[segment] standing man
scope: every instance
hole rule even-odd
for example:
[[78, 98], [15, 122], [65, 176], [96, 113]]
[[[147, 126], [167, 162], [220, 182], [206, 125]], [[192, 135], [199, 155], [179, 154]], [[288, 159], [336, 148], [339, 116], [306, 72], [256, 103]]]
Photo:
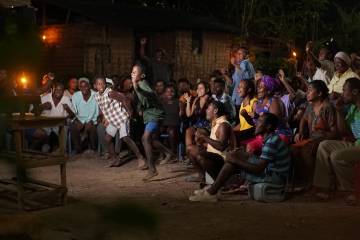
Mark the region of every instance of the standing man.
[[117, 159], [115, 156], [115, 152], [114, 145], [112, 141], [118, 131], [119, 135], [119, 138], [124, 140], [124, 141], [136, 156], [138, 160], [140, 167], [143, 167], [145, 162], [143, 157], [139, 149], [135, 143], [130, 136], [130, 113], [132, 112], [129, 100], [128, 100], [124, 94], [117, 92], [106, 86], [106, 79], [100, 76], [95, 78], [95, 86], [98, 92], [96, 93], [95, 98], [103, 115], [103, 123], [106, 128], [105, 130], [106, 132], [105, 140], [107, 144], [108, 151], [111, 162], [109, 167], [117, 167], [122, 165], [125, 163], [124, 159]]
[[334, 64], [330, 59], [331, 55], [329, 50], [328, 49], [324, 47], [320, 48], [318, 59], [312, 51], [312, 43], [311, 41], [306, 44], [306, 52], [308, 56], [313, 62], [315, 65], [316, 69], [315, 74], [311, 76], [311, 80], [321, 80], [325, 82], [328, 85], [334, 74]]
[[164, 49], [158, 49], [155, 51], [155, 55], [153, 59], [148, 58], [145, 53], [145, 49], [147, 42], [148, 44], [147, 38], [142, 38], [140, 41], [140, 56], [147, 61], [149, 66], [151, 70], [152, 75], [151, 84], [153, 84], [160, 79], [164, 81], [165, 85], [167, 85], [170, 83], [171, 75], [172, 75], [171, 71], [171, 67], [169, 63], [165, 60], [166, 55]]
[[99, 108], [97, 103], [95, 97], [96, 92], [90, 89], [90, 84], [89, 79], [85, 78], [79, 78], [79, 85], [80, 91], [75, 92], [72, 97], [72, 102], [74, 107], [75, 113], [76, 118], [72, 121], [71, 128], [71, 135], [75, 150], [75, 153], [78, 154], [82, 152], [81, 135], [86, 134], [90, 143], [90, 149], [87, 153], [94, 154], [97, 148], [97, 121], [99, 114]]
[[164, 118], [164, 113], [163, 108], [156, 95], [150, 87], [145, 79], [146, 75], [145, 76], [144, 66], [137, 64], [133, 66], [131, 75], [133, 86], [139, 101], [139, 104], [142, 109], [143, 113], [143, 118], [145, 126], [144, 133], [142, 137], [142, 141], [145, 151], [147, 162], [148, 174], [142, 179], [145, 181], [149, 181], [158, 174], [153, 157], [153, 148], [157, 148], [165, 153], [166, 157], [164, 161], [168, 161], [170, 158], [175, 157], [173, 153], [168, 149], [158, 140], [160, 127], [160, 123]]
[[233, 53], [233, 64], [235, 68], [235, 70], [232, 76], [233, 84], [233, 88], [232, 99], [235, 105], [237, 112], [239, 110], [242, 100], [237, 90], [241, 80], [246, 79], [253, 79], [255, 74], [255, 71], [253, 66], [249, 60], [248, 57], [249, 54], [247, 48], [243, 47], [236, 47]]
[[215, 101], [219, 101], [223, 103], [225, 108], [226, 114], [230, 123], [231, 123], [235, 122], [236, 112], [234, 104], [232, 101], [231, 97], [227, 94], [225, 92], [226, 83], [225, 82], [222, 78], [216, 78], [213, 82], [214, 87], [213, 88], [213, 93], [212, 97]]

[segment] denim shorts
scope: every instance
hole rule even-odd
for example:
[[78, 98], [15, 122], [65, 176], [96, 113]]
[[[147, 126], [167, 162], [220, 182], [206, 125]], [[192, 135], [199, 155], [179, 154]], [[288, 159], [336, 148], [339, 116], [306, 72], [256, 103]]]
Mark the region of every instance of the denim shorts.
[[146, 123], [145, 127], [145, 131], [152, 133], [153, 133], [159, 130], [159, 123], [156, 121], [151, 121], [147, 123]]

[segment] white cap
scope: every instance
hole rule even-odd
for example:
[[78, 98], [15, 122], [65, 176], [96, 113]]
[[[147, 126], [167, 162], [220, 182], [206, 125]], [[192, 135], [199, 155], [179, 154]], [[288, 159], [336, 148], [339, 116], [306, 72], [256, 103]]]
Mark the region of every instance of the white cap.
[[90, 82], [89, 79], [85, 77], [80, 77], [82, 78], [79, 78], [78, 82], [79, 84], [84, 81], [85, 83], [86, 81], [89, 85]]
[[106, 83], [113, 85], [114, 85], [113, 80], [112, 79], [106, 78]]

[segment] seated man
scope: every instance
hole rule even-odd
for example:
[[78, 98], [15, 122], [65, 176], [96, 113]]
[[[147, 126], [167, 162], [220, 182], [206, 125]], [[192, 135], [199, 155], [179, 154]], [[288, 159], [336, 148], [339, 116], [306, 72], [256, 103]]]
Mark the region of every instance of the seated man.
[[90, 145], [89, 153], [95, 153], [97, 146], [97, 119], [99, 115], [99, 108], [95, 98], [95, 91], [90, 89], [90, 84], [89, 79], [85, 78], [79, 78], [79, 86], [80, 90], [73, 94], [72, 101], [75, 111], [76, 118], [71, 125], [71, 136], [74, 146], [76, 155], [77, 154], [82, 152], [81, 134], [85, 134], [88, 138]]
[[[232, 132], [232, 128], [226, 117], [226, 113], [224, 104], [218, 101], [212, 101], [209, 105], [206, 111], [206, 117], [212, 124], [211, 132], [209, 137], [201, 131], [197, 130], [195, 136], [196, 140], [195, 140], [198, 144], [197, 146], [193, 145], [188, 146], [189, 157], [199, 169], [199, 175], [197, 179], [188, 179], [188, 181], [197, 181], [201, 182], [205, 180], [205, 172], [208, 172], [211, 177], [215, 179], [218, 173], [222, 167], [224, 163], [224, 159], [227, 151], [230, 145], [231, 136]], [[204, 144], [207, 144], [206, 150], [200, 146]]]
[[195, 191], [193, 196], [190, 196], [189, 200], [193, 201], [214, 202], [218, 200], [216, 195], [219, 190], [233, 174], [240, 170], [246, 173], [246, 177], [250, 184], [259, 183], [270, 183], [280, 185], [285, 185], [288, 174], [290, 162], [290, 156], [288, 147], [275, 132], [279, 122], [278, 118], [273, 113], [264, 113], [257, 121], [255, 133], [262, 136], [264, 139], [264, 143], [262, 147], [260, 156], [249, 154], [243, 150], [229, 152], [226, 156], [224, 165], [216, 174], [216, 179], [214, 183], [208, 187]]
[[[350, 203], [354, 203], [355, 197], [353, 194], [354, 188], [354, 166], [360, 162], [359, 153], [360, 155], [360, 80], [356, 78], [351, 78], [346, 80], [343, 89], [342, 98], [339, 99], [336, 104], [336, 111], [337, 127], [339, 132], [338, 136], [342, 136], [343, 140], [329, 140], [321, 142], [317, 151], [316, 164], [313, 185], [318, 188], [320, 188], [317, 194], [322, 200], [328, 200], [331, 195], [330, 190], [335, 188], [340, 191], [348, 195], [346, 200]], [[350, 108], [346, 116], [343, 114], [344, 104], [351, 104]]]
[[[69, 97], [64, 95], [64, 85], [58, 82], [54, 84], [54, 87], [52, 91], [48, 93], [41, 96], [41, 103], [39, 107], [41, 112], [41, 116], [52, 117], [65, 117], [72, 118], [75, 116], [73, 106]], [[38, 148], [42, 148], [42, 151], [46, 152], [56, 150], [57, 146], [59, 130], [58, 128], [46, 128], [42, 129], [30, 130], [28, 132], [33, 138], [30, 146], [36, 149]]]

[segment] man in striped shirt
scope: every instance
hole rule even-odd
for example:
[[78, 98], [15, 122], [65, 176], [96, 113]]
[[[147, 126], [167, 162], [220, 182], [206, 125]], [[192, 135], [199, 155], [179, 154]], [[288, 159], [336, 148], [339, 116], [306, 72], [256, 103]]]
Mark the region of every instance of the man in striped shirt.
[[280, 139], [279, 135], [274, 132], [278, 126], [279, 120], [273, 113], [265, 113], [259, 117], [256, 127], [255, 134], [263, 136], [264, 141], [260, 156], [249, 154], [243, 150], [229, 152], [226, 156], [225, 163], [215, 181], [210, 187], [195, 191], [193, 196], [188, 199], [191, 201], [198, 201], [213, 202], [217, 201], [216, 195], [218, 191], [232, 175], [239, 171], [245, 172], [247, 180], [251, 183], [270, 183], [278, 185], [285, 185], [289, 170], [290, 162], [290, 158], [289, 149], [285, 142]]

